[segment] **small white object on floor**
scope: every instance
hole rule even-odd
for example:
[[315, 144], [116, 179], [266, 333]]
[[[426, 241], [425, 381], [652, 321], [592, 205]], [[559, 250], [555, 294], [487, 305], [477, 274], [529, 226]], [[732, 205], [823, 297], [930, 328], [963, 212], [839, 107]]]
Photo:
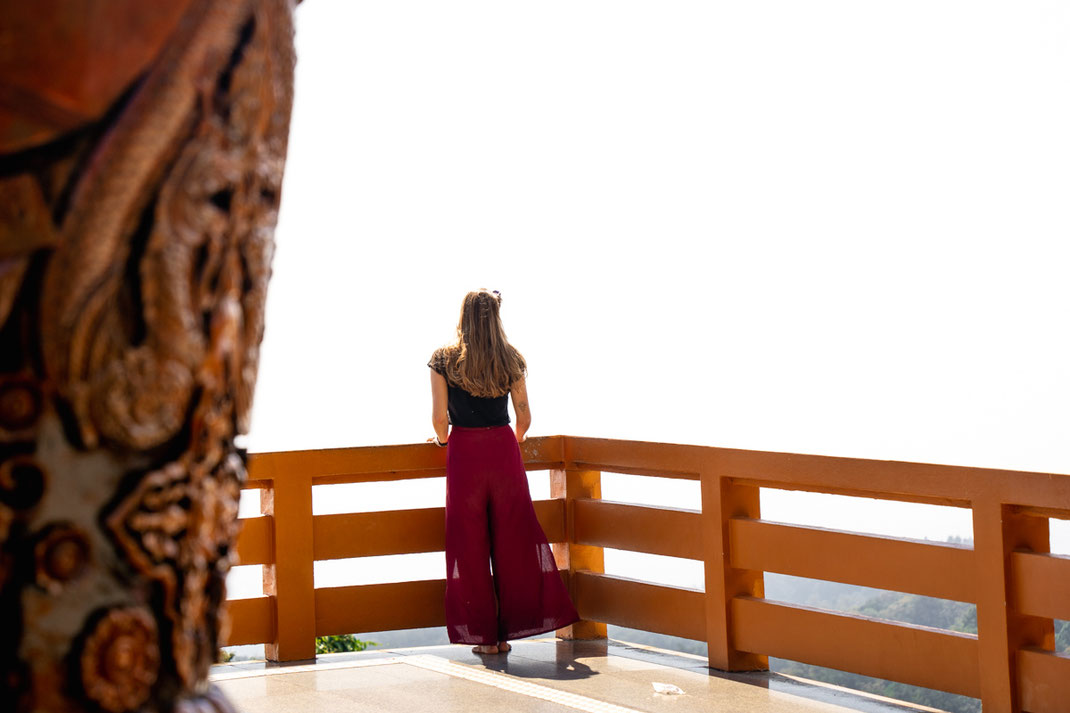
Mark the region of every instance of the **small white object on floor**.
[[684, 694], [684, 691], [675, 685], [666, 683], [652, 682], [652, 685], [656, 693], [670, 695], [679, 695]]

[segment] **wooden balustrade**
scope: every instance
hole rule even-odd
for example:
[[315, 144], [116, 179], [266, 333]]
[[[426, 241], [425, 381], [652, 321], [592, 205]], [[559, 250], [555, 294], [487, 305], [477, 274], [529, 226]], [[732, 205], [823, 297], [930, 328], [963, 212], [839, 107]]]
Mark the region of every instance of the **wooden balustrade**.
[[[552, 500], [536, 502], [536, 510], [583, 621], [558, 633], [569, 638], [605, 637], [607, 623], [707, 642], [711, 667], [727, 670], [763, 669], [774, 656], [981, 698], [985, 711], [1049, 713], [1065, 710], [1070, 697], [1070, 656], [1054, 653], [1053, 619], [1070, 620], [1070, 558], [1049, 554], [1048, 517], [1070, 519], [1070, 476], [571, 437], [532, 438], [522, 446], [528, 470], [550, 470]], [[268, 657], [279, 661], [312, 658], [315, 636], [444, 625], [442, 580], [314, 589], [312, 571], [315, 560], [441, 551], [444, 545], [443, 508], [312, 516], [312, 486], [444, 476], [444, 451], [426, 444], [400, 446], [257, 454], [251, 457], [248, 489], [262, 489], [262, 517], [247, 519], [237, 547], [241, 564], [264, 564], [264, 597], [229, 601], [232, 626], [228, 644], [265, 643]], [[971, 508], [974, 527], [974, 547], [865, 535], [762, 521], [758, 498], [761, 486]], [[772, 572], [974, 603], [978, 606], [977, 636], [765, 600], [762, 573]], [[601, 471], [694, 480], [700, 483], [700, 511], [601, 501]], [[604, 547], [692, 559], [705, 563], [705, 591], [660, 585], [604, 574]]]

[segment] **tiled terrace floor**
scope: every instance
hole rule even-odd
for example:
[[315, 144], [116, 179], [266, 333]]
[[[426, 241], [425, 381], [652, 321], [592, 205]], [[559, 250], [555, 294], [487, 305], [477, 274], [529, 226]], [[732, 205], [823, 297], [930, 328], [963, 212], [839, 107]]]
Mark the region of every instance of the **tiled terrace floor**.
[[[289, 713], [375, 711], [379, 713], [450, 712], [564, 713], [577, 710], [595, 713], [624, 713], [628, 711], [690, 713], [705, 711], [749, 713], [840, 713], [851, 710], [866, 713], [916, 713], [924, 709], [776, 674], [726, 674], [708, 671], [703, 658], [618, 642], [569, 642], [550, 639], [518, 641], [508, 655], [479, 657], [463, 646], [440, 646], [320, 656], [316, 664], [278, 665], [250, 662], [215, 666], [210, 676], [242, 713]], [[656, 693], [653, 683], [674, 685], [684, 693]]]

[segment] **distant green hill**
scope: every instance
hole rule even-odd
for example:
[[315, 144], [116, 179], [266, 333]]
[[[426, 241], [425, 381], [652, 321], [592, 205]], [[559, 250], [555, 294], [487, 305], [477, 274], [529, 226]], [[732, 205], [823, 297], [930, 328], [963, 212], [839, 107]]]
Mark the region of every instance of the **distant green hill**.
[[[878, 590], [876, 594], [865, 598], [861, 603], [846, 607], [834, 607], [840, 610], [877, 618], [967, 633], [976, 633], [976, 606], [965, 603]], [[981, 713], [981, 702], [977, 699], [791, 661], [771, 659], [770, 664], [771, 669], [782, 673], [825, 682], [956, 713]], [[790, 587], [790, 583], [778, 583], [780, 587]], [[822, 608], [832, 608], [828, 604], [818, 603]], [[767, 597], [778, 598], [771, 595], [767, 584]]]

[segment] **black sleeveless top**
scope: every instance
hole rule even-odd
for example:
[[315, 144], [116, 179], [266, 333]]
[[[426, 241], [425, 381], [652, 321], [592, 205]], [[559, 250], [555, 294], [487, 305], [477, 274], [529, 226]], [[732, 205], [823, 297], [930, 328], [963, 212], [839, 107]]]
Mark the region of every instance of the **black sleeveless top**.
[[508, 393], [498, 397], [488, 398], [475, 396], [450, 382], [446, 375], [444, 363], [437, 352], [428, 363], [428, 366], [447, 379], [448, 391], [448, 409], [449, 423], [455, 426], [472, 428], [502, 426], [511, 423], [508, 411]]

